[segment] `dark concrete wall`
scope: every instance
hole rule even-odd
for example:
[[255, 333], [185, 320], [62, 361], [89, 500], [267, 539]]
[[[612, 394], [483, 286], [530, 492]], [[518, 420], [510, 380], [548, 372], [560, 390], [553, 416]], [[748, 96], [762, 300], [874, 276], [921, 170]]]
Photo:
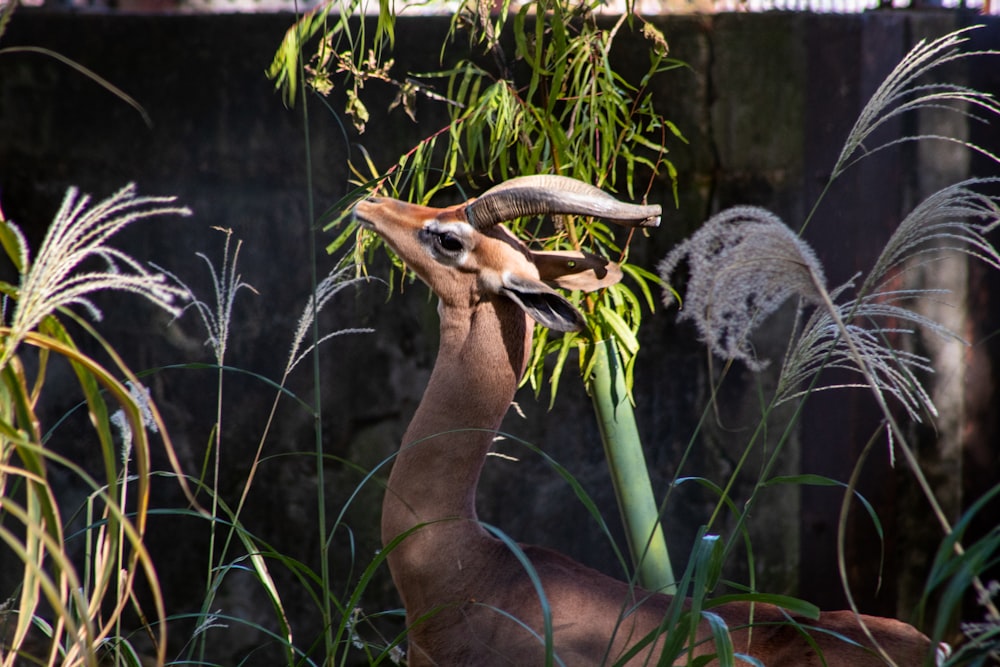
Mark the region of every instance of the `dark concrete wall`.
[[[218, 257], [224, 237], [210, 226], [231, 227], [242, 241], [242, 277], [259, 291], [237, 301], [228, 365], [279, 379], [298, 315], [311, 288], [305, 142], [311, 149], [314, 210], [323, 211], [348, 191], [346, 161], [363, 144], [383, 169], [418, 138], [445, 122], [442, 110], [424, 99], [417, 125], [375, 101], [366, 134], [357, 137], [319, 101], [309, 103], [308, 136], [302, 110], [286, 110], [263, 75], [290, 16], [154, 16], [49, 14], [18, 12], [0, 46], [28, 44], [49, 48], [90, 68], [137, 99], [153, 120], [149, 128], [132, 108], [68, 67], [36, 53], [0, 56], [0, 202], [6, 215], [27, 228], [36, 245], [69, 184], [100, 198], [134, 180], [145, 194], [175, 194], [196, 212], [192, 219], [162, 219], [130, 229], [120, 240], [139, 259], [155, 261], [209, 292], [205, 267], [194, 253]], [[678, 124], [690, 142], [668, 147], [680, 173], [681, 206], [667, 212], [663, 229], [634, 249], [640, 263], [650, 266], [715, 210], [743, 202], [767, 206], [795, 227], [810, 209], [858, 112], [879, 81], [918, 37], [942, 35], [965, 21], [956, 14], [883, 14], [855, 16], [758, 15], [662, 18], [673, 56], [690, 66], [666, 75], [656, 91], [658, 107]], [[432, 367], [437, 334], [434, 306], [420, 285], [393, 290], [374, 284], [343, 293], [324, 315], [324, 329], [371, 326], [377, 333], [337, 338], [322, 350], [323, 449], [331, 458], [326, 473], [329, 516], [336, 516], [362, 478], [338, 457], [370, 470], [393, 453]], [[636, 380], [637, 410], [657, 491], [664, 494], [690, 439], [696, 440], [684, 474], [724, 482], [758, 417], [757, 391], [772, 386], [775, 378], [732, 367], [718, 391], [719, 415], [709, 407], [722, 364], [709, 362], [688, 328], [675, 326], [673, 312], [648, 315]], [[936, 174], [963, 177], [971, 169], [996, 173], [995, 164], [943, 166], [940, 154], [901, 149], [884, 153], [843, 177], [807, 232], [835, 285], [867, 265], [888, 233]], [[620, 572], [610, 548], [567, 485], [535, 455], [511, 442], [499, 447], [521, 461], [489, 460], [480, 493], [481, 517], [520, 540], [545, 544], [609, 572]], [[764, 590], [802, 595], [828, 608], [844, 603], [836, 575], [835, 537], [839, 492], [794, 489], [767, 493], [751, 520], [758, 580]], [[316, 568], [317, 550], [313, 417], [292, 400], [284, 399], [269, 433], [245, 521], [260, 539]], [[876, 592], [879, 548], [862, 520], [853, 521], [848, 553], [856, 596], [865, 610], [907, 616], [915, 594], [910, 569], [920, 570], [940, 536], [915, 534], [927, 511], [908, 489], [907, 474], [888, 469], [883, 447], [868, 462], [862, 488], [881, 509], [887, 551], [881, 591]], [[509, 419], [508, 431], [539, 446], [571, 471], [594, 498], [617, 535], [617, 514], [588, 400], [577, 379], [568, 374], [552, 410], [526, 392], [518, 398], [526, 417]], [[786, 447], [780, 472], [805, 471], [846, 479], [876, 422], [866, 395], [843, 393], [811, 402], [805, 422]], [[210, 359], [202, 329], [190, 313], [174, 325], [139, 301], [115, 296], [102, 329], [136, 371]], [[210, 370], [160, 370], [148, 378], [187, 471], [201, 469], [215, 414], [215, 376]], [[237, 500], [273, 400], [274, 389], [248, 375], [225, 376], [222, 487], [229, 502]], [[207, 527], [187, 519], [157, 518], [150, 533], [172, 613], [196, 612], [203, 584]], [[354, 501], [335, 537], [334, 577], [348, 587], [377, 548], [380, 489], [373, 481]], [[972, 422], [980, 439], [948, 459], [951, 471], [938, 480], [956, 511], [967, 493], [962, 456], [977, 460], [970, 490], [996, 480], [995, 416], [983, 407]], [[690, 484], [674, 491], [668, 506], [670, 546], [680, 566], [698, 526], [706, 521], [715, 499]], [[408, 70], [432, 68], [447, 25], [441, 18], [399, 22], [398, 51]], [[267, 624], [262, 598], [234, 580], [217, 605]], [[317, 630], [310, 600], [286, 572], [277, 573], [303, 638]], [[994, 356], [987, 346], [979, 346], [978, 381], [970, 391], [970, 405], [987, 407], [993, 399]], [[213, 645], [223, 663], [260, 641], [252, 632], [214, 630]], [[52, 446], [85, 459], [89, 445], [69, 422], [53, 433]], [[368, 612], [396, 604], [386, 572], [362, 602]], [[310, 372], [304, 365], [290, 378], [291, 391], [313, 401]], [[999, 90], [995, 68], [968, 73], [981, 88]], [[1000, 21], [975, 34], [976, 45], [1000, 44]], [[180, 499], [169, 482], [157, 487], [157, 505], [176, 506]], [[77, 400], [66, 394], [47, 406], [53, 421]], [[975, 140], [1000, 148], [995, 130], [977, 127]], [[977, 277], [978, 300], [991, 303], [997, 292]], [[735, 485], [737, 503], [747, 496], [753, 478]], [[774, 334], [761, 346], [780, 356], [782, 344]], [[731, 566], [733, 579], [747, 580], [745, 560]], [[320, 251], [316, 262], [325, 273], [335, 263]], [[768, 448], [782, 431], [778, 422], [769, 433]], [[616, 58], [640, 57], [625, 46]], [[12, 589], [0, 573], [0, 596]], [[913, 131], [902, 122], [886, 132]], [[670, 204], [666, 188], [656, 196]]]

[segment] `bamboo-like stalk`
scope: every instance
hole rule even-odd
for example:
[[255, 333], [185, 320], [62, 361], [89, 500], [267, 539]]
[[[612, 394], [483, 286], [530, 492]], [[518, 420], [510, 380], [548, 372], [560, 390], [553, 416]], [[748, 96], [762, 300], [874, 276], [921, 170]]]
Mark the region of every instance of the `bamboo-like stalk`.
[[648, 590], [671, 592], [676, 584], [650, 479], [619, 353], [613, 340], [605, 340], [594, 343], [595, 361], [587, 389], [593, 402], [617, 499], [639, 583]]

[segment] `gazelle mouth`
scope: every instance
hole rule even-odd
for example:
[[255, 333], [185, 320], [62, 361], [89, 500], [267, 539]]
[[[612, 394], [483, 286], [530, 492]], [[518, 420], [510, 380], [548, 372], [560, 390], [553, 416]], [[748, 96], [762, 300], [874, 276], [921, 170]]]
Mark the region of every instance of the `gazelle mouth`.
[[382, 198], [377, 197], [366, 197], [360, 200], [354, 205], [354, 209], [351, 213], [354, 221], [366, 229], [375, 230], [375, 221], [370, 217], [365, 215], [366, 208], [370, 213], [373, 206], [377, 207]]
[[359, 224], [365, 229], [374, 230], [375, 226], [374, 222], [365, 216], [361, 209], [367, 204], [372, 203], [370, 199], [363, 199], [356, 204], [352, 214], [353, 220]]
[[365, 218], [357, 213], [357, 211], [354, 211], [353, 216], [354, 221], [358, 223], [362, 227], [369, 230], [374, 230], [375, 228], [374, 223]]

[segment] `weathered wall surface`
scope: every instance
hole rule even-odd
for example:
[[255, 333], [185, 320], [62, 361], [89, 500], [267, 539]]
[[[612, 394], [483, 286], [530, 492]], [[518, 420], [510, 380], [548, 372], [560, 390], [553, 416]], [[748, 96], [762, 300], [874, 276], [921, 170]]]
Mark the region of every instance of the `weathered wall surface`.
[[[310, 289], [309, 242], [304, 114], [284, 108], [263, 72], [289, 23], [290, 16], [148, 16], [41, 14], [18, 13], [1, 45], [41, 45], [85, 65], [134, 97], [150, 114], [152, 126], [110, 93], [51, 58], [25, 53], [0, 57], [0, 199], [5, 214], [27, 228], [36, 245], [69, 184], [101, 198], [134, 180], [144, 194], [175, 194], [195, 211], [193, 219], [160, 220], [131, 229], [121, 241], [136, 257], [163, 265], [211, 295], [207, 272], [196, 251], [218, 259], [224, 237], [211, 226], [231, 228], [242, 242], [240, 273], [260, 294], [244, 293], [237, 304], [227, 364], [278, 380], [293, 331]], [[795, 227], [811, 209], [862, 104], [916, 38], [944, 34], [962, 22], [955, 14], [771, 15], [663, 18], [672, 54], [690, 66], [670, 74], [657, 91], [657, 103], [690, 140], [669, 146], [680, 173], [681, 205], [672, 211], [668, 189], [657, 194], [668, 210], [664, 227], [634, 251], [650, 267], [712, 212], [733, 204], [763, 204]], [[335, 516], [363, 477], [338, 459], [370, 469], [392, 455], [433, 365], [437, 332], [434, 305], [419, 285], [388, 297], [385, 286], [371, 284], [343, 293], [324, 316], [324, 329], [373, 326], [377, 333], [337, 338], [322, 350], [323, 449], [331, 458], [326, 473], [329, 516]], [[757, 389], [775, 381], [734, 366], [719, 390], [720, 415], [710, 411], [710, 398], [722, 364], [710, 364], [688, 328], [675, 326], [673, 312], [649, 315], [636, 380], [637, 409], [656, 488], [664, 494], [690, 439], [696, 441], [683, 474], [724, 482], [757, 419]], [[867, 266], [891, 227], [936, 178], [997, 169], [904, 149], [883, 153], [846, 175], [829, 194], [807, 232], [835, 285]], [[483, 519], [523, 541], [545, 544], [609, 572], [620, 572], [611, 550], [567, 485], [540, 459], [512, 441], [499, 448], [521, 460], [489, 460], [478, 504]], [[841, 605], [834, 544], [839, 492], [806, 490], [769, 493], [750, 522], [762, 589], [800, 594], [824, 606]], [[245, 522], [261, 539], [315, 567], [317, 555], [313, 417], [292, 400], [284, 399], [264, 446], [266, 456], [251, 493]], [[880, 506], [886, 534], [886, 577], [875, 595], [879, 547], [860, 518], [847, 547], [858, 598], [868, 611], [906, 615], [914, 597], [913, 578], [939, 538], [915, 532], [927, 512], [879, 449], [866, 468], [863, 490]], [[420, 124], [386, 111], [388, 96], [358, 138], [316, 100], [309, 105], [308, 131], [315, 210], [324, 211], [348, 190], [346, 162], [362, 143], [381, 168], [444, 120], [432, 101], [420, 101]], [[588, 399], [576, 378], [567, 377], [552, 411], [526, 392], [518, 399], [526, 417], [508, 419], [509, 432], [539, 446], [574, 473], [614, 527], [617, 513]], [[781, 472], [812, 472], [846, 479], [875, 424], [866, 395], [841, 393], [811, 402], [804, 425], [785, 450]], [[964, 497], [996, 479], [995, 417], [992, 413], [995, 357], [986, 345], [976, 347], [976, 382], [959, 382], [954, 432], [972, 432], [968, 447], [952, 442], [936, 477], [956, 509]], [[172, 325], [139, 301], [115, 296], [102, 329], [136, 371], [210, 359], [203, 330], [191, 313]], [[215, 375], [209, 370], [169, 369], [148, 378], [188, 472], [200, 471], [215, 414]], [[228, 374], [225, 379], [222, 487], [230, 503], [238, 499], [274, 397], [273, 389], [248, 375]], [[203, 584], [207, 527], [183, 519], [157, 518], [151, 534], [172, 613], [195, 612]], [[380, 489], [372, 482], [354, 501], [336, 538], [335, 573], [351, 586], [349, 539], [362, 566], [377, 548]], [[686, 484], [672, 494], [668, 507], [670, 547], [679, 560], [715, 504], [712, 497]], [[446, 21], [424, 19], [399, 22], [400, 65], [415, 70], [432, 68]], [[231, 585], [219, 605], [266, 623], [264, 604]], [[216, 631], [219, 655], [243, 655], [259, 638], [234, 629]], [[67, 421], [53, 435], [52, 446], [84, 459], [89, 446]], [[997, 293], [978, 275], [962, 280], [989, 314]], [[387, 572], [363, 603], [370, 608], [394, 604]], [[304, 365], [290, 378], [291, 391], [313, 401], [310, 373]], [[967, 74], [974, 86], [1000, 91], [996, 68]], [[290, 609], [312, 610], [311, 602], [282, 574]], [[1000, 43], [1000, 21], [974, 35], [979, 46]], [[974, 127], [978, 142], [1000, 148], [995, 128]], [[157, 503], [174, 507], [179, 499], [169, 483], [161, 483]], [[53, 421], [77, 401], [68, 394], [49, 407]], [[997, 326], [985, 315], [968, 326], [990, 332]], [[775, 335], [760, 344], [779, 356], [783, 346]], [[0, 555], [0, 595], [8, 595], [15, 582], [4, 581]], [[749, 490], [748, 481], [734, 488], [739, 503]], [[970, 475], [961, 466], [966, 455], [977, 463]], [[321, 273], [335, 263], [319, 251]], [[638, 57], [623, 44], [616, 58]], [[901, 122], [886, 132], [913, 132]], [[747, 579], [737, 564], [732, 576]]]

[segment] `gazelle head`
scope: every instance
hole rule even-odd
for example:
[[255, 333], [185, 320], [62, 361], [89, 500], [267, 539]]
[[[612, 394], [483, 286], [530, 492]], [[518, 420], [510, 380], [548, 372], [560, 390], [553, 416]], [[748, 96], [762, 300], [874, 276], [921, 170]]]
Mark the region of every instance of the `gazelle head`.
[[574, 214], [600, 217], [629, 226], [658, 226], [661, 207], [622, 203], [597, 188], [571, 178], [547, 175], [515, 178], [490, 189], [480, 197], [448, 208], [426, 207], [388, 198], [372, 197], [357, 203], [354, 214], [361, 225], [376, 232], [411, 269], [435, 292], [445, 305], [471, 307], [483, 299], [507, 298], [540, 324], [558, 331], [577, 331], [585, 325], [582, 314], [552, 287], [589, 292], [618, 282], [623, 274], [616, 264], [595, 255], [579, 252], [541, 252], [531, 250], [500, 223], [523, 216], [545, 214]]

